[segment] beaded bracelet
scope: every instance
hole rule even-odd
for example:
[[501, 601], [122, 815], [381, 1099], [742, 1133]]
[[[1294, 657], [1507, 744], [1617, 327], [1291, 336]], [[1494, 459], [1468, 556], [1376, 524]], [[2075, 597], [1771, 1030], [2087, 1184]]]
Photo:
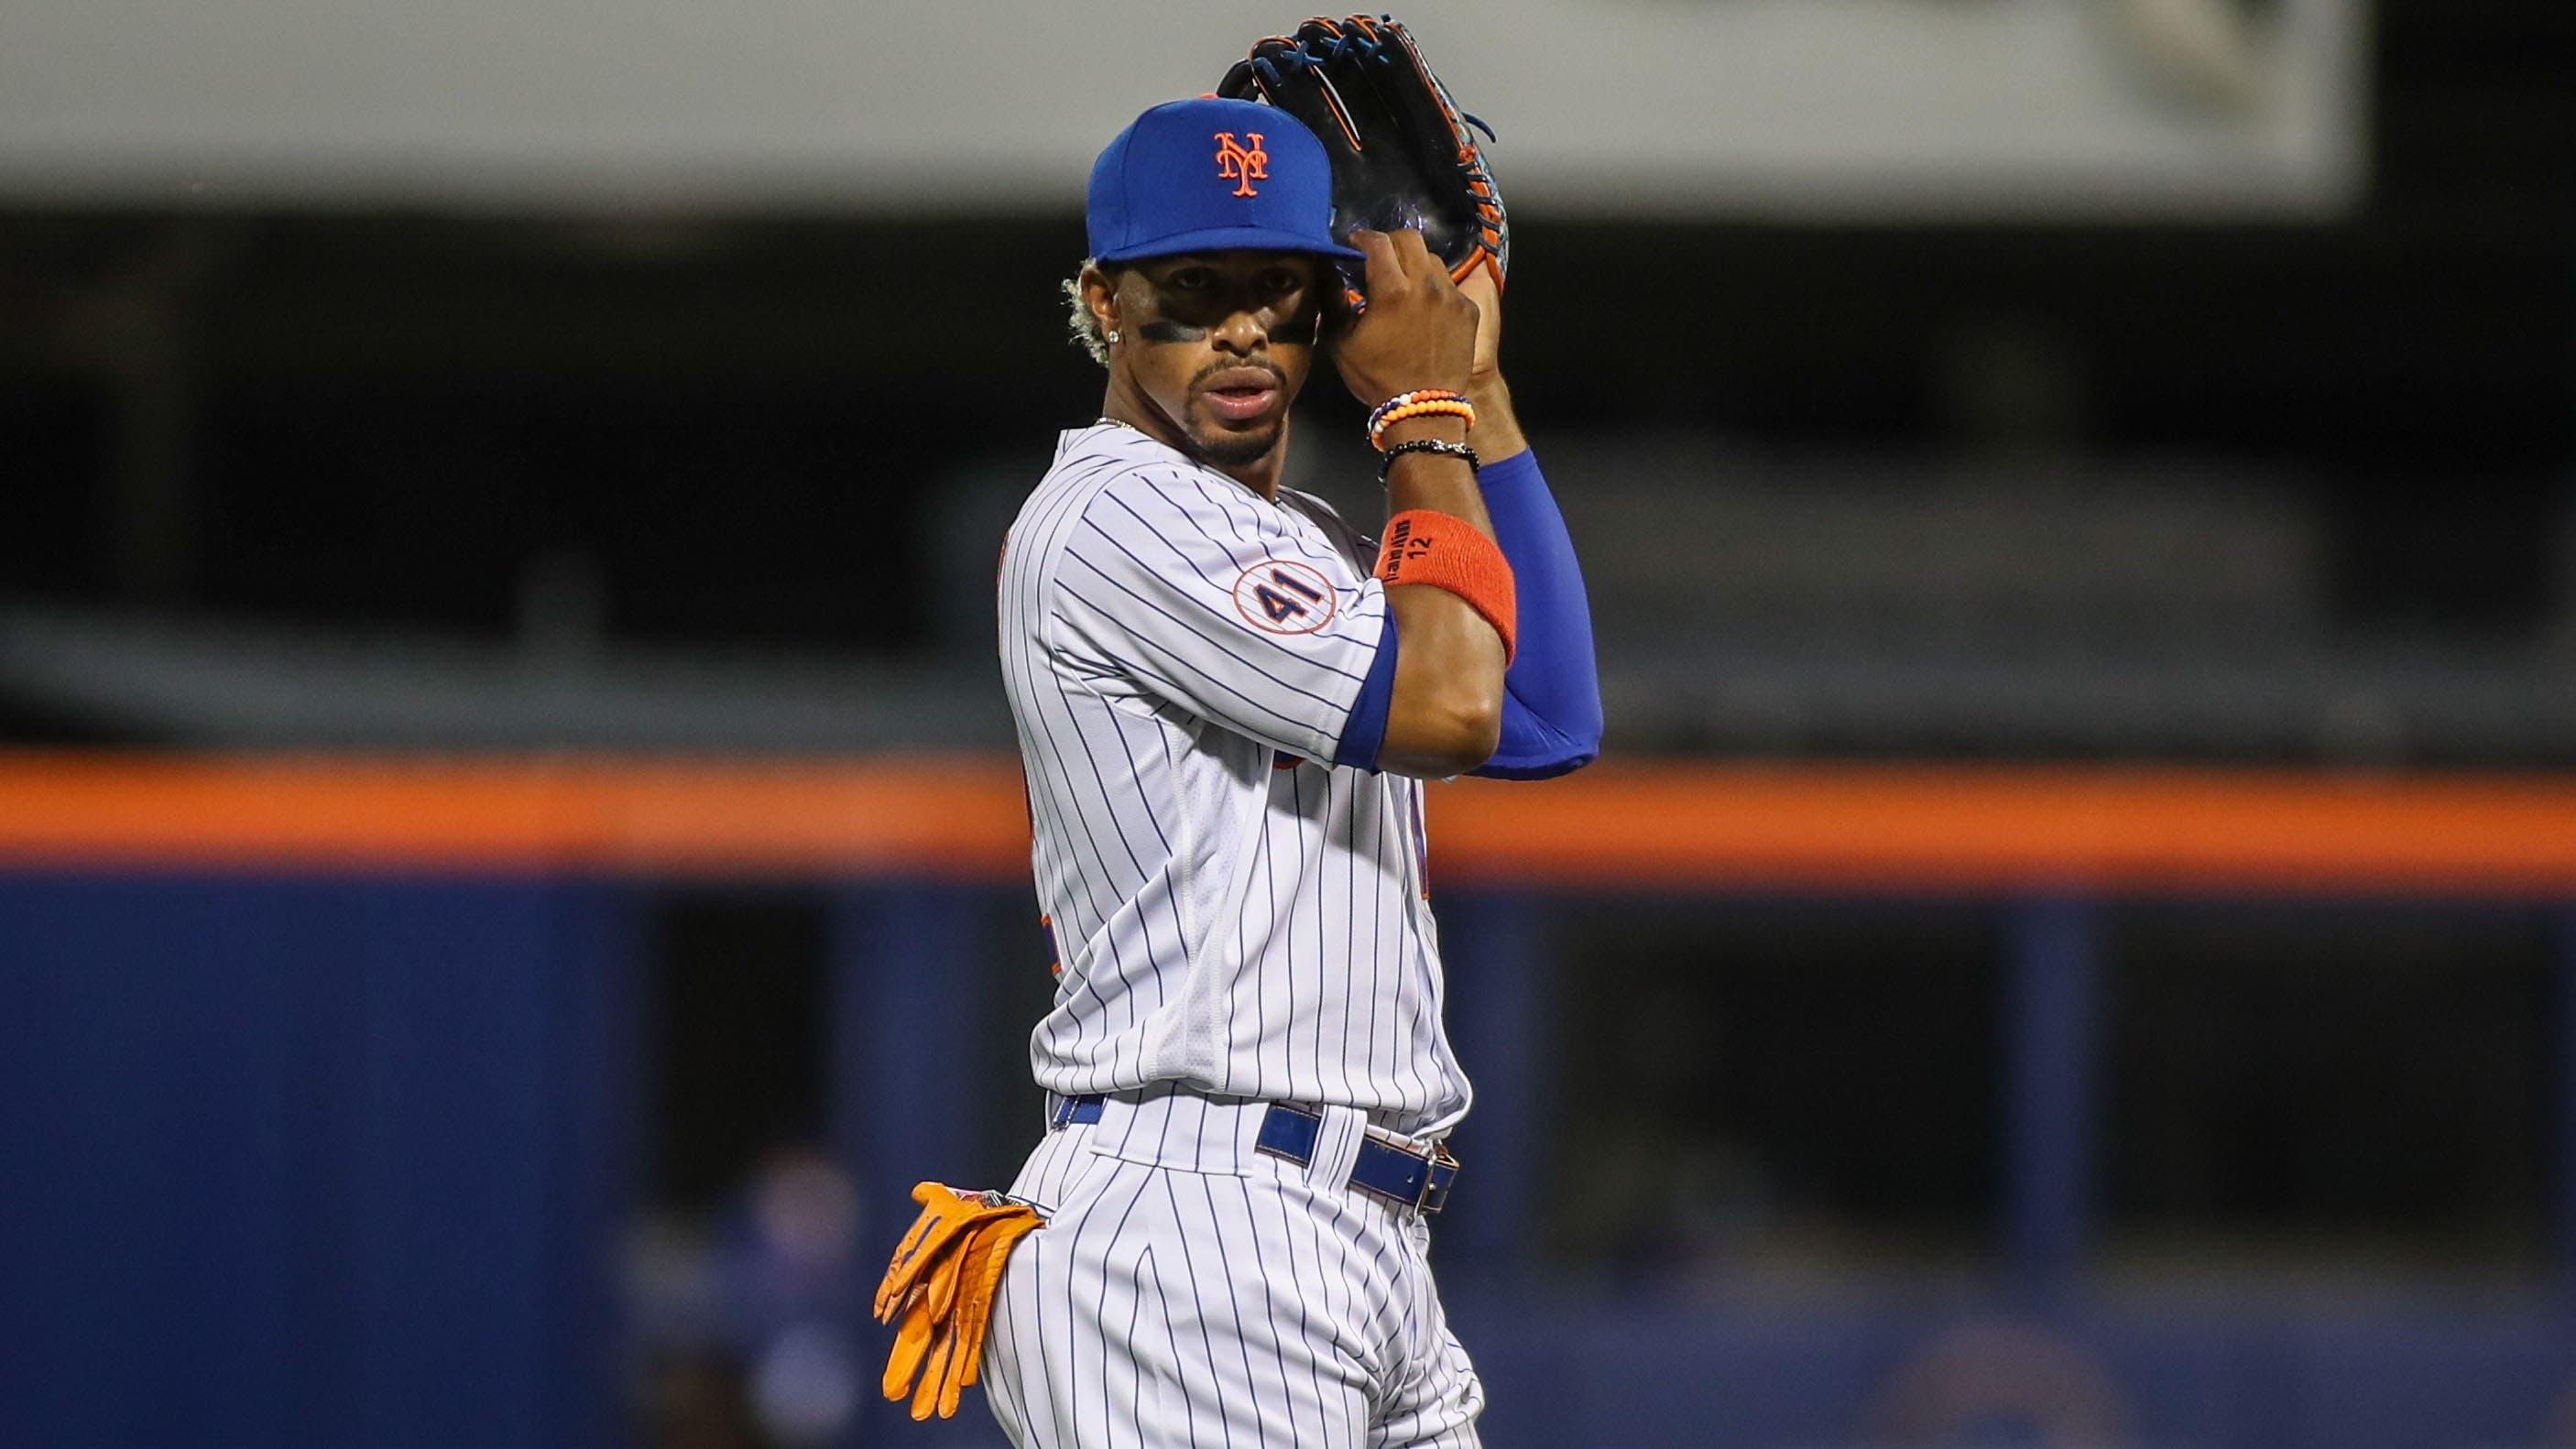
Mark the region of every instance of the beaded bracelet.
[[1382, 439], [1385, 431], [1395, 423], [1411, 417], [1430, 415], [1448, 415], [1461, 417], [1472, 427], [1475, 415], [1471, 404], [1458, 396], [1426, 393], [1402, 394], [1372, 412], [1368, 428], [1369, 439], [1373, 447], [1383, 447]]
[[1472, 405], [1465, 402], [1442, 399], [1429, 399], [1398, 407], [1387, 413], [1370, 435], [1373, 446], [1383, 447], [1382, 439], [1385, 431], [1396, 423], [1413, 417], [1444, 415], [1461, 417], [1470, 428], [1474, 426], [1475, 415]]
[[1428, 453], [1459, 458], [1467, 463], [1473, 475], [1480, 475], [1480, 460], [1474, 449], [1468, 445], [1432, 439], [1418, 439], [1397, 444], [1384, 450], [1380, 470], [1380, 485], [1385, 486], [1393, 463], [1402, 456], [1415, 453]]
[[1401, 392], [1378, 404], [1370, 413], [1365, 426], [1372, 434], [1380, 429], [1387, 414], [1395, 409], [1415, 402], [1429, 400], [1464, 400], [1464, 395], [1448, 389], [1430, 388]]
[[1459, 415], [1473, 427], [1474, 410], [1462, 394], [1447, 389], [1421, 389], [1398, 394], [1379, 404], [1368, 416], [1366, 430], [1373, 447], [1382, 446], [1380, 440], [1387, 426], [1406, 417], [1433, 414]]

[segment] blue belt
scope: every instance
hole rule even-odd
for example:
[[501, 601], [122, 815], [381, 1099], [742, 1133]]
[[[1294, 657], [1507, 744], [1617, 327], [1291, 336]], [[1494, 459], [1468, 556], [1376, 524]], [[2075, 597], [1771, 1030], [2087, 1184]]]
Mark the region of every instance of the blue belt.
[[[1429, 1215], [1442, 1211], [1460, 1166], [1441, 1144], [1422, 1154], [1371, 1137], [1362, 1137], [1348, 1181], [1351, 1187]], [[1322, 1121], [1321, 1113], [1277, 1103], [1268, 1106], [1255, 1145], [1257, 1150], [1303, 1166], [1311, 1164]], [[1104, 1098], [1098, 1094], [1061, 1098], [1051, 1121], [1056, 1129], [1072, 1123], [1096, 1123], [1102, 1116]]]

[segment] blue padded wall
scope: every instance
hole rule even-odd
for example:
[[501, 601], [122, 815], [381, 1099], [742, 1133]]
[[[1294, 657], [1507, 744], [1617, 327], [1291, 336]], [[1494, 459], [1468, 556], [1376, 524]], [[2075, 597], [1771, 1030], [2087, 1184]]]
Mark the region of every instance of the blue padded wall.
[[0, 1443], [51, 1445], [177, 1443], [505, 1445], [593, 1442], [615, 1437], [613, 1253], [627, 1196], [626, 972], [633, 918], [623, 887], [567, 880], [11, 875], [0, 883]]

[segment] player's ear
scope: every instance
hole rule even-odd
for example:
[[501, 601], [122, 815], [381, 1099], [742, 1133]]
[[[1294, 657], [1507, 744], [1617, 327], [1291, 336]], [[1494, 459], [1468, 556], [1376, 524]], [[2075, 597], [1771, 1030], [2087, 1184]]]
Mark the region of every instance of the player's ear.
[[1120, 333], [1117, 275], [1096, 263], [1085, 265], [1080, 275], [1079, 282], [1084, 303], [1098, 322], [1104, 336], [1115, 337]]

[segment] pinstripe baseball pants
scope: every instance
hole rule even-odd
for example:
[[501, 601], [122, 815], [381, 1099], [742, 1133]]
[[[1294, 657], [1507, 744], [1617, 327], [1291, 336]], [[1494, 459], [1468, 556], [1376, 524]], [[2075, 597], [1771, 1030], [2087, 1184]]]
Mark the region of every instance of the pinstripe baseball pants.
[[1022, 1240], [1010, 1258], [994, 1313], [981, 1380], [998, 1421], [1018, 1449], [1472, 1449], [1485, 1396], [1466, 1354], [1449, 1330], [1427, 1266], [1428, 1225], [1417, 1214], [1346, 1186], [1365, 1123], [1357, 1110], [1328, 1107], [1313, 1163], [1303, 1166], [1252, 1150], [1264, 1105], [1161, 1089], [1110, 1097], [1098, 1122], [1054, 1129], [1032, 1154], [1011, 1192], [1049, 1215], [1047, 1226]]

